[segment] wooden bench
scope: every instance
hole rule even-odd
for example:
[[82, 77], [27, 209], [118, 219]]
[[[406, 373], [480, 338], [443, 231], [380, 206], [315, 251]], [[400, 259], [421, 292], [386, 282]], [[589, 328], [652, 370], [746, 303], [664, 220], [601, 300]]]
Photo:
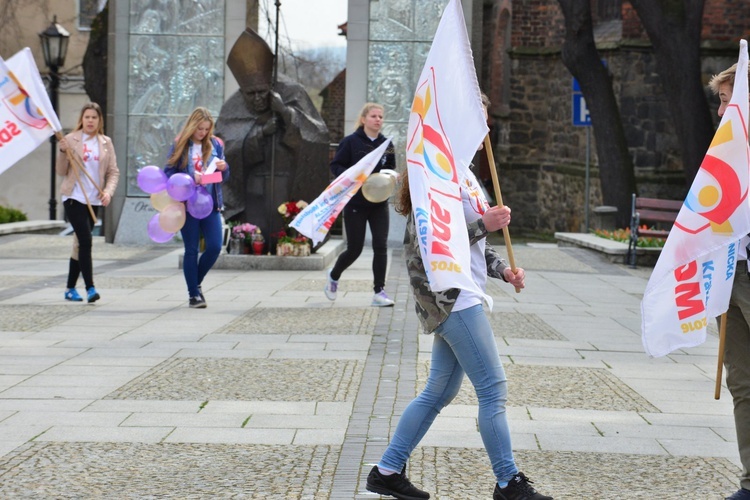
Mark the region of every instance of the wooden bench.
[[[631, 222], [631, 235], [627, 257], [627, 261], [631, 268], [636, 268], [638, 237], [648, 237], [666, 239], [672, 227], [683, 204], [681, 200], [667, 200], [652, 198], [639, 197], [634, 193], [632, 197]], [[649, 222], [653, 229], [641, 229], [639, 225]]]

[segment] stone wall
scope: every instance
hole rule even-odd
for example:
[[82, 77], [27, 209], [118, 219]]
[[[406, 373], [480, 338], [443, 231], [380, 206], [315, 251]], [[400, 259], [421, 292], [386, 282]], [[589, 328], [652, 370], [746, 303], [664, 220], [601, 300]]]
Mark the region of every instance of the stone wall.
[[330, 141], [333, 144], [337, 143], [347, 134], [344, 127], [346, 84], [346, 69], [344, 69], [320, 92], [323, 102], [321, 109], [321, 116], [325, 122], [328, 128]]

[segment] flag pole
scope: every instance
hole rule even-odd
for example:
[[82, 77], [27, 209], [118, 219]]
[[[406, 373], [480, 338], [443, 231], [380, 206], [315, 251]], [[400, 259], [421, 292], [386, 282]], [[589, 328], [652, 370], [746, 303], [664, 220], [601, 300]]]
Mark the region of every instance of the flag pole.
[[[498, 177], [489, 133], [485, 136], [484, 143], [484, 147], [488, 159], [494, 190], [497, 206], [504, 206], [502, 199]], [[506, 225], [502, 230], [505, 244], [508, 255], [509, 263], [512, 271], [515, 275], [517, 269], [515, 262], [509, 231]], [[520, 293], [521, 289], [515, 286], [516, 293]]]
[[717, 372], [714, 397], [717, 401], [720, 399], [722, 375], [725, 342], [726, 334], [726, 312], [720, 316], [719, 342], [718, 353]]

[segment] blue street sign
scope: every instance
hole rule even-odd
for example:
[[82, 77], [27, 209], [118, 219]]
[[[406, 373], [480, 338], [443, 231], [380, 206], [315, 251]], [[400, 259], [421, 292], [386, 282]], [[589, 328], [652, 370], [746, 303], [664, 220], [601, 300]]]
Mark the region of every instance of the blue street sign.
[[575, 126], [592, 126], [590, 115], [583, 95], [581, 91], [580, 86], [575, 78], [573, 78], [572, 109], [572, 124]]

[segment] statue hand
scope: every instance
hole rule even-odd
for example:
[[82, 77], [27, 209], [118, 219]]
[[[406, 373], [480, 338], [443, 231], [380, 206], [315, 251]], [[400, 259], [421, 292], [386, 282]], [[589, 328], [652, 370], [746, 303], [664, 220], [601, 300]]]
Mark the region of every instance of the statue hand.
[[271, 117], [264, 125], [262, 131], [263, 131], [263, 135], [269, 136], [275, 134], [277, 130], [277, 122], [275, 117]]
[[272, 110], [277, 113], [282, 113], [286, 107], [281, 97], [278, 93], [274, 91], [270, 91], [270, 105]]

